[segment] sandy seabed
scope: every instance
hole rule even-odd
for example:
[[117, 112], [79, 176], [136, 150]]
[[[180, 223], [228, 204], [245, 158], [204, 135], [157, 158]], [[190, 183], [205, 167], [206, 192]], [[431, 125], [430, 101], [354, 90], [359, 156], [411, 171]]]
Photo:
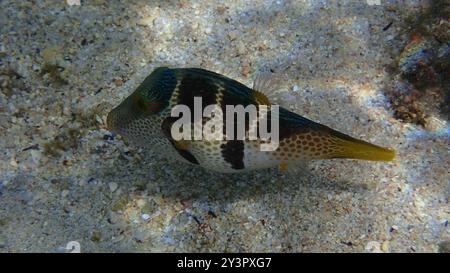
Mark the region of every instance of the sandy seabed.
[[[397, 119], [385, 94], [386, 82], [390, 76], [386, 66], [391, 65], [408, 40], [402, 34], [405, 19], [426, 9], [428, 1], [381, 1], [381, 5], [369, 5], [364, 1], [237, 1], [81, 1], [81, 5], [70, 5], [63, 1], [0, 1], [0, 252], [64, 252], [68, 242], [78, 241], [82, 252], [251, 252], [435, 252], [448, 250], [450, 238], [449, 136], [448, 120], [435, 113], [430, 114], [431, 125], [425, 127]], [[347, 160], [318, 161], [291, 167], [290, 171], [267, 170], [235, 175], [220, 174], [165, 159], [160, 155], [128, 145], [118, 136], [114, 138], [105, 128], [105, 115], [125, 97], [157, 66], [200, 67], [216, 71], [250, 85], [261, 68], [275, 65], [286, 60], [292, 63], [286, 71], [279, 90], [270, 95], [271, 100], [299, 114], [348, 134], [398, 151], [398, 158], [390, 164]]]

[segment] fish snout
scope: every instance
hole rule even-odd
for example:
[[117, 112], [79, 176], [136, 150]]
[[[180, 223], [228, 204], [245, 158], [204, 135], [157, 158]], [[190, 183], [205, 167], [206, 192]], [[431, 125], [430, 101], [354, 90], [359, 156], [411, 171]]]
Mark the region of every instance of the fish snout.
[[106, 125], [107, 123], [107, 129], [112, 132], [116, 132], [117, 130], [116, 124], [117, 118], [116, 109], [113, 109], [108, 113], [107, 118]]

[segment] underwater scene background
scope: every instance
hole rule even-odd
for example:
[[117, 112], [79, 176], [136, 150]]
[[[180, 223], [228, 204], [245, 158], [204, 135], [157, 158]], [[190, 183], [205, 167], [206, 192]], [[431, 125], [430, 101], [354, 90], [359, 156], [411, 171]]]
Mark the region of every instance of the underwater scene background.
[[[179, 0], [159, 1], [55, 1], [4, 1], [0, 6], [0, 252], [65, 252], [68, 242], [78, 241], [82, 252], [443, 252], [450, 252], [449, 101], [449, 1], [365, 1], [268, 0], [198, 1]], [[221, 73], [250, 86], [259, 70], [276, 67], [281, 63], [290, 63], [281, 76], [278, 88], [269, 95], [271, 101], [301, 115], [342, 132], [398, 151], [396, 160], [388, 163], [339, 160], [305, 162], [286, 171], [274, 169], [238, 174], [222, 174], [165, 159], [163, 155], [129, 145], [106, 129], [106, 114], [133, 91], [153, 69], [159, 66], [182, 67], [200, 67]]]

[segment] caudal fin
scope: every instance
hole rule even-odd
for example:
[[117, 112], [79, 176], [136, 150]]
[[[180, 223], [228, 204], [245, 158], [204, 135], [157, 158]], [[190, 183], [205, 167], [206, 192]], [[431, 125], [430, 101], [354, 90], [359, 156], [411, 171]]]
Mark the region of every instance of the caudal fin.
[[283, 108], [280, 108], [279, 117], [280, 115], [280, 128], [287, 132], [291, 133], [297, 131], [296, 140], [294, 144], [289, 144], [290, 147], [294, 146], [297, 151], [301, 151], [300, 156], [305, 156], [306, 158], [317, 159], [344, 158], [377, 161], [391, 161], [395, 159], [395, 151], [390, 149], [385, 148], [360, 140], [354, 138], [325, 126], [300, 116]]
[[347, 136], [345, 138], [333, 137], [333, 140], [331, 141], [332, 151], [332, 157], [337, 158], [342, 158], [357, 159], [375, 161], [390, 161], [394, 160], [396, 154], [394, 150], [389, 149], [378, 146], [364, 141], [351, 138]]

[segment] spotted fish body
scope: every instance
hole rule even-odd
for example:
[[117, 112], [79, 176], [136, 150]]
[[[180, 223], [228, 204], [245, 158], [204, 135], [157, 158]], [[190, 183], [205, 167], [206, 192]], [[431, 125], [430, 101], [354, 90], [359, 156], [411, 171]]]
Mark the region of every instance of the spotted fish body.
[[[215, 171], [228, 173], [267, 168], [277, 166], [284, 168], [298, 161], [318, 159], [347, 158], [370, 160], [388, 161], [394, 159], [394, 152], [390, 150], [356, 139], [300, 116], [281, 107], [279, 109], [279, 147], [274, 151], [261, 151], [260, 146], [264, 141], [259, 138], [255, 140], [226, 140], [225, 135], [219, 140], [201, 140], [177, 141], [173, 139], [170, 133], [171, 126], [179, 118], [171, 117], [171, 109], [178, 104], [187, 105], [194, 112], [194, 97], [201, 97], [203, 107], [214, 104], [218, 105], [225, 113], [226, 105], [241, 105], [245, 107], [252, 104], [258, 108], [263, 104], [269, 104], [267, 98], [259, 92], [225, 76], [206, 70], [195, 68], [183, 68], [173, 69], [160, 67], [150, 74], [138, 88], [118, 106], [109, 113], [107, 118], [108, 128], [120, 134], [135, 144], [146, 147], [169, 157], [174, 158]], [[246, 131], [252, 126], [259, 126], [258, 121], [246, 118]], [[209, 118], [203, 118], [203, 125]]]

